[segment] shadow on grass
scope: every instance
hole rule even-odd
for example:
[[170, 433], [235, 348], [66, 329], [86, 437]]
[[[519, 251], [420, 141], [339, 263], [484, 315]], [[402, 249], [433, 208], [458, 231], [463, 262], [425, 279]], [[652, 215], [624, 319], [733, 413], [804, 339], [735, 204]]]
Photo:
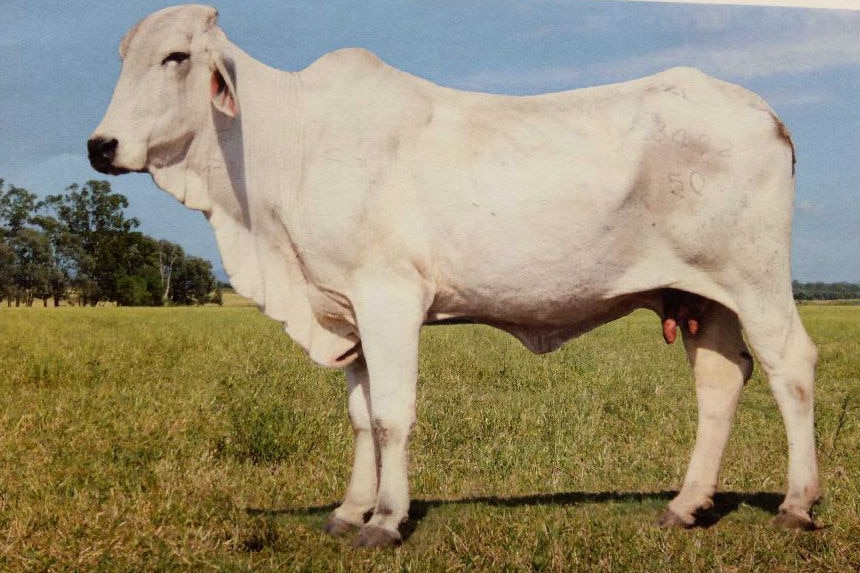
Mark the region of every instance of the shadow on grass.
[[[490, 507], [506, 507], [510, 508], [549, 505], [564, 506], [586, 504], [620, 502], [638, 503], [652, 501], [669, 501], [677, 495], [676, 491], [656, 492], [571, 492], [510, 497], [488, 496], [479, 496], [448, 500], [414, 499], [410, 502], [409, 521], [400, 527], [404, 540], [409, 538], [432, 508], [462, 505], [482, 505]], [[714, 506], [709, 510], [697, 515], [696, 527], [708, 528], [716, 524], [724, 517], [735, 511], [742, 505], [747, 505], [775, 515], [783, 498], [782, 494], [767, 492], [721, 492], [714, 495]], [[255, 516], [274, 517], [291, 515], [321, 520], [336, 508], [337, 503], [323, 506], [278, 509], [246, 508], [247, 513]]]

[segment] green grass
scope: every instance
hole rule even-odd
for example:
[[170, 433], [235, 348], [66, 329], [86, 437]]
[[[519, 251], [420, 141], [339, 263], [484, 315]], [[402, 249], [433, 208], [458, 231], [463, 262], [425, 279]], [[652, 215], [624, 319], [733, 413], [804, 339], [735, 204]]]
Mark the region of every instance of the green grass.
[[422, 338], [418, 421], [411, 446], [412, 521], [406, 545], [390, 551], [352, 551], [348, 539], [330, 539], [319, 529], [344, 490], [352, 455], [343, 374], [313, 366], [277, 326], [250, 307], [199, 308], [0, 309], [0, 571], [633, 571], [859, 571], [860, 546], [860, 307], [804, 306], [801, 314], [821, 353], [817, 387], [817, 429], [825, 497], [818, 514], [825, 528], [812, 534], [775, 529], [768, 523], [785, 490], [786, 452], [784, 430], [765, 380], [758, 371], [745, 390], [723, 467], [716, 526], [688, 531], [660, 530], [652, 524], [682, 480], [694, 437], [696, 415], [691, 377], [680, 346], [663, 344], [658, 318], [642, 311], [587, 335], [544, 357], [532, 356], [512, 338], [484, 327], [426, 328]]

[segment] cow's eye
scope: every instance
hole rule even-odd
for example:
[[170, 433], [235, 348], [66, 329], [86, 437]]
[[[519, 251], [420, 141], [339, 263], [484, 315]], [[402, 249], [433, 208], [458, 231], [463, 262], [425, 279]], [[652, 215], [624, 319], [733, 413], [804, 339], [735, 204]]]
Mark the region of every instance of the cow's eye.
[[186, 52], [172, 52], [162, 60], [162, 65], [167, 65], [170, 63], [180, 64], [189, 58], [191, 56]]

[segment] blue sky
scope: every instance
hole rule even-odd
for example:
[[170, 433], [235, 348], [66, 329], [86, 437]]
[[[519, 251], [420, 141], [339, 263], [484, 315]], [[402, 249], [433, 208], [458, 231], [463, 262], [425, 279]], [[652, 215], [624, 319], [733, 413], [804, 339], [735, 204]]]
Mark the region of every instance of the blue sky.
[[[232, 41], [265, 63], [282, 69], [299, 70], [327, 51], [352, 45], [368, 48], [396, 67], [450, 87], [510, 94], [529, 94], [631, 79], [677, 65], [691, 65], [754, 90], [769, 101], [792, 131], [799, 155], [793, 255], [795, 279], [860, 282], [860, 12], [798, 8], [569, 0], [392, 0], [274, 1], [223, 0], [214, 3], [221, 13], [220, 24]], [[128, 28], [146, 14], [176, 2], [151, 0], [117, 3], [88, 0], [0, 0], [0, 178], [43, 195], [62, 191], [70, 184], [105, 178], [87, 165], [85, 142], [106, 109], [119, 72], [118, 43]], [[143, 232], [182, 244], [189, 253], [220, 263], [212, 232], [201, 214], [189, 211], [154, 186], [147, 174], [109, 178], [114, 189], [130, 197], [129, 214], [140, 218]]]

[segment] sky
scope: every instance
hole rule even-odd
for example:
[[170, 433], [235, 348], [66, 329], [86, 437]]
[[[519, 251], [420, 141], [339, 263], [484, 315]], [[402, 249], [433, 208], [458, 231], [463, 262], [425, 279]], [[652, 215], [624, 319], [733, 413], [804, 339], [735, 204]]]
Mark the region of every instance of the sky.
[[[300, 70], [328, 51], [351, 46], [366, 47], [397, 68], [453, 88], [518, 95], [541, 93], [633, 79], [677, 65], [693, 66], [756, 91], [769, 102], [792, 132], [798, 154], [797, 183], [792, 258], [796, 281], [860, 282], [860, 11], [788, 7], [573, 0], [213, 0], [220, 13], [219, 24], [235, 44], [266, 64], [286, 70]], [[110, 2], [90, 0], [0, 0], [0, 179], [43, 196], [64, 191], [70, 184], [108, 178], [114, 190], [129, 197], [127, 215], [139, 218], [142, 232], [181, 244], [189, 254], [209, 259], [224, 277], [213, 233], [202, 214], [185, 209], [143, 174], [109, 177], [93, 171], [86, 158], [86, 141], [107, 108], [120, 68], [117, 46], [127, 29], [147, 14], [176, 2], [153, 0]], [[820, 5], [850, 6], [846, 1], [828, 0]]]

